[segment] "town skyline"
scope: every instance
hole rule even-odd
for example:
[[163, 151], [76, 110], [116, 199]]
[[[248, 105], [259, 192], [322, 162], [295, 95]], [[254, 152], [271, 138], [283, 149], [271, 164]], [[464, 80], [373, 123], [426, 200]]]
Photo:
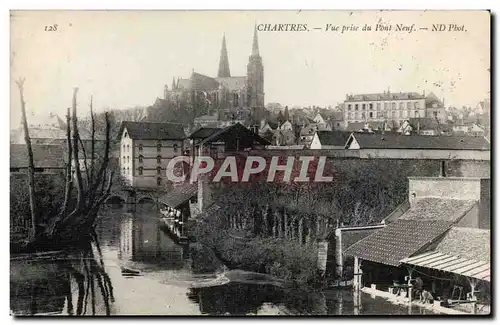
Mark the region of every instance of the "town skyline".
[[[92, 93], [96, 111], [151, 105], [157, 97], [162, 97], [164, 85], [171, 85], [172, 78], [188, 78], [193, 71], [213, 77], [217, 72], [222, 36], [226, 37], [231, 76], [246, 76], [246, 64], [251, 53], [254, 24], [265, 24], [277, 19], [276, 12], [204, 12], [189, 13], [198, 23], [186, 21], [184, 12], [13, 12], [11, 47], [11, 126], [20, 120], [17, 90], [13, 81], [19, 76], [26, 77], [25, 93], [28, 113], [52, 112], [63, 116], [71, 101], [72, 88], [76, 86], [80, 89], [80, 107], [86, 107]], [[398, 12], [397, 16], [390, 12], [314, 12], [314, 18], [308, 11], [299, 13], [293, 12], [279, 12], [285, 23], [307, 23], [311, 30], [307, 32], [259, 32], [259, 45], [265, 71], [264, 82], [266, 103], [278, 102], [285, 106], [334, 106], [345, 99], [346, 94], [392, 92], [432, 92], [446, 101], [446, 106], [474, 106], [489, 95], [489, 20], [481, 18], [482, 12], [453, 12], [455, 21], [468, 21], [468, 32], [448, 34], [410, 33], [363, 33], [339, 34], [323, 31], [312, 31], [316, 26], [323, 27], [329, 22], [358, 24], [405, 21], [405, 12]], [[437, 19], [449, 19], [451, 12], [426, 12], [419, 15], [409, 12], [409, 17], [418, 24]], [[40, 23], [46, 24], [48, 18], [59, 23], [57, 32], [34, 31]], [[202, 21], [211, 21], [210, 26], [203, 25]], [[405, 49], [404, 53], [394, 50]]]

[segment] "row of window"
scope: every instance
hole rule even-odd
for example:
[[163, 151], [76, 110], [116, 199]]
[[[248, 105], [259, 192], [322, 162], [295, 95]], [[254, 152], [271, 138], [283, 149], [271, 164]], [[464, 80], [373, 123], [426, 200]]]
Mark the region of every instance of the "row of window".
[[[368, 112], [368, 117], [371, 118], [388, 118], [388, 113], [389, 112], [386, 111], [382, 112]], [[354, 113], [349, 111], [348, 115], [348, 119], [364, 119], [367, 115], [363, 112], [358, 112]], [[392, 111], [392, 118], [403, 117], [410, 117], [411, 115], [411, 111], [407, 111], [407, 115], [403, 116], [405, 111]], [[414, 117], [420, 117], [420, 115], [419, 111], [414, 111]]]
[[[130, 151], [130, 147], [127, 143], [127, 145], [123, 144], [123, 150], [124, 152], [128, 152]], [[157, 152], [161, 152], [162, 145], [161, 142], [158, 142], [156, 146], [157, 148]], [[173, 150], [176, 154], [178, 151], [178, 144], [174, 144], [173, 146]], [[139, 144], [138, 147], [139, 152], [142, 152], [143, 150], [143, 145], [141, 144]]]
[[[125, 162], [129, 163], [130, 161], [130, 156], [122, 156], [124, 164]], [[162, 157], [163, 156], [159, 155], [156, 157], [158, 165], [159, 164], [161, 164], [161, 161]], [[138, 157], [139, 163], [143, 163], [144, 157], [145, 156], [139, 155]]]
[[[131, 171], [129, 167], [123, 167], [123, 174], [126, 175], [131, 174]], [[144, 169], [142, 166], [138, 168], [138, 173], [141, 177], [143, 175]], [[162, 175], [162, 169], [161, 167], [157, 167], [156, 169], [158, 177]]]
[[[361, 105], [361, 110], [367, 110], [365, 109], [373, 110], [374, 108], [374, 104], [372, 103], [367, 104], [363, 103], [363, 104], [348, 104], [347, 107], [348, 110], [352, 110], [353, 106], [354, 105], [354, 110], [359, 110], [360, 106]], [[407, 102], [406, 105], [405, 104], [404, 102], [399, 102], [399, 109], [404, 109], [405, 105], [408, 110], [413, 108], [418, 109], [420, 108], [420, 102], [416, 101], [418, 102]], [[396, 102], [391, 102], [390, 104], [391, 109], [396, 109], [398, 105], [397, 106]], [[389, 109], [389, 103], [385, 102], [384, 101], [383, 106], [385, 110]], [[381, 109], [381, 104], [383, 103], [376, 103], [376, 109], [379, 110]]]

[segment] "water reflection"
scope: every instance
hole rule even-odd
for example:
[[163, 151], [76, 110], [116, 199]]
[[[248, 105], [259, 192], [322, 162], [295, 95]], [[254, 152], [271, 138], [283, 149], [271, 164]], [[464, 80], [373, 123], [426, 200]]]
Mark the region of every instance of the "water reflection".
[[[359, 306], [355, 306], [351, 290], [314, 291], [302, 289], [282, 289], [277, 286], [235, 282], [207, 287], [200, 287], [195, 284], [216, 278], [214, 274], [198, 274], [192, 271], [200, 268], [193, 267], [187, 247], [178, 245], [161, 227], [158, 212], [151, 207], [142, 207], [131, 213], [123, 209], [107, 209], [99, 220], [96, 230], [102, 252], [102, 262], [108, 278], [99, 272], [101, 263], [100, 255], [96, 253], [93, 259], [81, 252], [55, 260], [46, 259], [26, 260], [11, 260], [11, 309], [14, 314], [21, 315], [44, 314], [91, 314], [103, 315], [107, 313], [114, 315], [246, 315], [250, 314], [265, 315], [356, 315], [426, 313], [417, 307], [409, 311], [407, 307], [394, 305], [382, 299], [363, 294], [359, 298]], [[103, 285], [108, 279], [112, 286]]]

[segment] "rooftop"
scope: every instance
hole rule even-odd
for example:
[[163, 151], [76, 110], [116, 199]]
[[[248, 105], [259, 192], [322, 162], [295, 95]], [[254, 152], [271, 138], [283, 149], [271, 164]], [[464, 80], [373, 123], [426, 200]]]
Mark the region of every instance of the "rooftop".
[[350, 132], [338, 131], [317, 131], [317, 135], [321, 143], [321, 145], [338, 146], [345, 146], [346, 143], [351, 133]]
[[452, 199], [430, 198], [423, 198], [418, 200], [397, 220], [439, 220], [455, 222], [462, 218], [468, 211], [478, 203], [474, 200], [460, 200]]
[[410, 135], [382, 134], [358, 133], [353, 133], [347, 144], [349, 144], [354, 138], [359, 145], [361, 149], [413, 149], [458, 150], [490, 150], [490, 144], [484, 137], [464, 136], [432, 136]]
[[359, 257], [361, 259], [393, 266], [400, 266], [401, 260], [419, 252], [423, 248], [441, 235], [452, 226], [452, 222], [439, 220], [396, 220], [396, 221], [366, 237], [353, 245], [346, 250], [346, 255]]
[[366, 101], [389, 100], [394, 100], [415, 99], [421, 99], [425, 98], [425, 96], [416, 92], [400, 92], [398, 93], [385, 92], [381, 93], [365, 94], [346, 95], [346, 101]]
[[180, 140], [185, 138], [183, 126], [179, 124], [165, 123], [137, 122], [127, 121], [123, 121], [121, 125], [119, 136], [121, 137], [125, 128], [127, 130], [129, 137], [133, 139], [152, 140]]

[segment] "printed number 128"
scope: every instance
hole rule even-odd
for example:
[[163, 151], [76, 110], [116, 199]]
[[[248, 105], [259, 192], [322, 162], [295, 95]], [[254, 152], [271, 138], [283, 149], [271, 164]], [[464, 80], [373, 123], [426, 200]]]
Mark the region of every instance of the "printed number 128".
[[58, 25], [56, 24], [52, 25], [48, 25], [44, 27], [46, 28], [43, 30], [48, 31], [57, 31]]

